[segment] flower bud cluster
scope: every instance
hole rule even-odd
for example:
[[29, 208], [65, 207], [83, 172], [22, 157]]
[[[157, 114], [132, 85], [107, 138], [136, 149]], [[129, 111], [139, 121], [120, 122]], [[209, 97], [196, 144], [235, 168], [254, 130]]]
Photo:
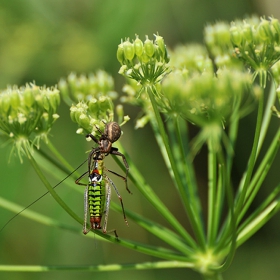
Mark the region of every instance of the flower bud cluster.
[[[60, 101], [60, 97], [58, 89], [54, 88], [39, 87], [33, 84], [28, 84], [24, 87], [18, 88], [17, 86], [9, 87], [0, 93], [0, 132], [15, 142], [25, 139], [29, 143], [30, 141], [39, 145], [39, 140], [43, 139], [47, 141], [47, 135], [53, 124], [59, 116], [56, 112]], [[19, 144], [19, 150], [21, 148]]]
[[208, 49], [215, 58], [217, 66], [228, 65], [230, 61], [236, 64], [236, 58], [237, 58], [255, 71], [254, 77], [259, 76], [260, 84], [262, 87], [266, 87], [267, 73], [270, 69], [280, 58], [280, 24], [278, 20], [272, 17], [268, 19], [263, 18], [251, 17], [242, 21], [238, 20], [231, 23], [231, 27], [228, 23], [217, 23], [213, 25], [208, 25], [205, 29], [205, 39]]
[[237, 70], [233, 70], [219, 69], [215, 76], [210, 72], [205, 72], [201, 74], [197, 73], [190, 77], [186, 71], [177, 70], [168, 75], [162, 82], [162, 93], [166, 101], [166, 111], [169, 111], [169, 114], [178, 115], [196, 125], [202, 128], [201, 140], [206, 141], [210, 136], [214, 143], [220, 143], [216, 137], [222, 135], [223, 128], [230, 123], [234, 112], [239, 111], [241, 102], [249, 98], [249, 95], [245, 94], [251, 85], [252, 77], [250, 74]]
[[208, 49], [211, 55], [214, 59], [214, 61], [217, 67], [237, 67], [241, 64], [236, 57], [234, 53], [234, 49], [231, 41], [230, 30], [230, 25], [225, 22], [218, 22], [211, 25], [206, 25], [204, 32], [204, 39]]
[[[114, 120], [114, 107], [113, 100], [118, 96], [114, 89], [114, 82], [112, 77], [104, 71], [99, 71], [95, 74], [91, 74], [87, 77], [83, 75], [79, 77], [73, 73], [69, 75], [67, 79], [59, 81], [59, 88], [66, 103], [71, 104], [70, 112], [70, 116], [73, 122], [77, 123], [79, 128], [78, 127], [77, 133], [82, 134], [94, 133], [96, 127], [102, 127], [106, 123]], [[123, 120], [127, 121], [127, 117], [124, 117], [122, 108], [119, 105], [116, 112], [118, 117], [118, 122]]]
[[118, 46], [117, 53], [117, 58], [121, 65], [122, 65], [119, 71], [119, 73], [127, 77], [135, 80], [143, 86], [148, 85], [153, 85], [157, 83], [162, 79], [164, 75], [168, 70], [168, 66], [169, 58], [168, 53], [163, 39], [160, 35], [155, 35], [155, 40], [153, 41], [146, 36], [146, 40], [144, 42], [139, 39], [136, 34], [136, 39], [132, 42], [128, 39], [123, 42]]
[[77, 76], [75, 73], [71, 73], [66, 79], [61, 79], [59, 82], [58, 87], [62, 95], [63, 100], [70, 106], [74, 103], [81, 101], [87, 102], [93, 98], [98, 99], [105, 96], [111, 99], [117, 99], [117, 94], [114, 90], [114, 81], [112, 77], [104, 71], [100, 70], [93, 74], [89, 74], [88, 77], [84, 75]]
[[236, 49], [237, 56], [243, 58], [254, 70], [258, 70], [260, 67], [267, 71], [280, 57], [280, 24], [278, 20], [274, 18], [270, 18], [269, 20], [262, 18], [258, 21], [255, 17], [254, 20], [244, 20], [241, 24], [241, 22], [232, 23], [230, 30], [231, 36], [231, 40]]
[[190, 75], [194, 72], [199, 72], [201, 73], [205, 71], [210, 72], [208, 71], [213, 72], [213, 64], [211, 60], [208, 55], [206, 48], [202, 45], [196, 44], [191, 44], [187, 45], [180, 45], [176, 47], [173, 51], [170, 51], [170, 56], [172, 57], [172, 61], [170, 62], [170, 66], [172, 69], [187, 70]]

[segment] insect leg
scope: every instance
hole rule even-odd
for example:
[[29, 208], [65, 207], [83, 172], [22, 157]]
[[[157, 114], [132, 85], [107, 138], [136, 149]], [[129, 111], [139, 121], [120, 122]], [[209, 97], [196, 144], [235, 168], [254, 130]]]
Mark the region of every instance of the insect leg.
[[75, 180], [75, 183], [78, 185], [88, 186], [88, 184], [80, 183], [79, 183], [81, 179], [85, 177], [87, 174], [88, 176], [88, 171], [85, 172], [85, 173], [81, 175], [78, 179]]
[[87, 229], [87, 225], [88, 209], [88, 186], [87, 184], [84, 194], [84, 218], [83, 233], [86, 235], [90, 230], [91, 229]]
[[126, 218], [125, 212], [122, 200], [122, 197], [121, 197], [117, 188], [113, 181], [107, 176], [106, 177], [106, 178], [111, 185], [111, 187], [112, 185], [114, 189], [120, 201], [120, 202], [122, 209], [123, 215], [125, 222], [127, 225], [128, 227], [128, 222]]
[[112, 147], [112, 149], [110, 153], [114, 155], [122, 157], [123, 162], [126, 169], [126, 172], [125, 177], [120, 176], [119, 174], [114, 174], [117, 175], [118, 175], [124, 179], [126, 187], [126, 189], [130, 194], [131, 192], [128, 187], [127, 183], [127, 179], [129, 170], [129, 166], [125, 157], [122, 153], [118, 152], [117, 148]]
[[105, 205], [104, 212], [104, 218], [103, 229], [103, 233], [106, 233], [107, 231], [107, 226], [109, 211], [111, 196], [111, 189], [108, 183], [106, 181], [106, 187], [105, 185], [106, 191]]

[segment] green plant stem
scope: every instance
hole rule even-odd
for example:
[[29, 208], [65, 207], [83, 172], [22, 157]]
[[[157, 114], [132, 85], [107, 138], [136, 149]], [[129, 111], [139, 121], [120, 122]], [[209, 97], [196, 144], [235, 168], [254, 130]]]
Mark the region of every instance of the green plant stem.
[[241, 231], [238, 237], [238, 247], [242, 244], [247, 240], [265, 224], [280, 210], [280, 200], [278, 199], [274, 201], [269, 205], [261, 212], [258, 211], [258, 213], [254, 215], [256, 219], [252, 219], [250, 223], [249, 222], [245, 228]]
[[260, 136], [259, 138], [257, 155], [258, 155], [260, 151], [269, 126], [272, 114], [271, 112], [271, 108], [275, 102], [277, 94], [276, 95], [276, 90], [275, 81], [272, 79], [270, 90], [266, 104], [266, 106], [262, 123], [261, 128]]
[[[234, 208], [234, 204], [233, 191], [228, 177], [226, 174], [225, 161], [223, 155], [223, 154], [220, 150], [218, 153], [219, 164], [220, 164], [222, 169], [221, 173], [224, 174], [223, 177], [224, 178], [223, 182], [225, 190], [226, 190], [227, 202], [229, 210], [229, 215], [230, 219], [229, 223], [230, 233], [229, 237], [230, 241], [230, 249], [227, 255], [227, 257], [224, 263], [219, 267], [215, 267], [215, 270], [219, 271], [220, 273], [228, 269], [233, 259], [236, 250], [237, 228], [236, 218]], [[217, 246], [215, 250], [218, 254]]]
[[157, 91], [152, 86], [148, 86], [147, 88], [147, 92], [151, 101], [151, 102], [155, 115], [160, 133], [169, 158], [174, 175], [183, 203], [188, 214], [188, 216], [196, 237], [199, 244], [202, 249], [205, 249], [205, 236], [202, 228], [197, 224], [196, 217], [195, 218], [196, 213], [194, 213], [192, 208], [189, 203], [188, 192], [188, 191], [185, 186], [184, 187], [180, 178], [180, 174], [178, 172], [177, 166], [172, 154], [172, 152], [170, 148], [169, 143], [164, 127], [154, 96], [154, 91]]
[[[193, 206], [196, 219], [197, 223], [200, 228], [204, 228], [204, 224], [201, 203], [200, 198], [198, 194], [198, 188], [195, 176], [194, 168], [193, 164], [191, 160], [191, 154], [190, 150], [188, 146], [188, 139], [187, 134], [186, 123], [184, 122], [180, 125], [181, 118], [177, 117], [173, 117], [174, 128], [175, 126], [176, 143], [174, 140], [172, 143], [172, 147], [179, 146], [179, 154], [177, 158], [174, 159], [178, 162], [181, 162], [183, 168], [182, 169], [183, 174], [181, 175], [182, 181], [186, 185], [189, 192], [189, 203]], [[168, 135], [173, 135], [172, 131]], [[175, 152], [174, 155], [178, 155]], [[167, 128], [169, 127], [167, 124]]]
[[78, 217], [66, 204], [56, 193], [45, 177], [41, 171], [41, 170], [38, 165], [29, 151], [28, 147], [27, 149], [25, 149], [32, 166], [41, 180], [42, 182], [53, 197], [58, 203], [72, 218], [78, 222], [78, 223], [83, 224], [83, 220]]
[[218, 274], [208, 275], [203, 275], [203, 279], [206, 280], [223, 280], [223, 278], [221, 274], [217, 273]]
[[[143, 217], [131, 211], [127, 210], [126, 211], [126, 216], [131, 220], [132, 220], [140, 226], [146, 230], [153, 234], [158, 238], [162, 240], [182, 253], [187, 256], [192, 256], [194, 252], [195, 251], [188, 246], [187, 246], [184, 239], [183, 239], [172, 231], [161, 225], [155, 222], [150, 220], [146, 217]], [[114, 203], [114, 204], [111, 205], [111, 208], [120, 213], [122, 212], [122, 208], [118, 205]]]
[[244, 201], [252, 175], [255, 164], [258, 149], [258, 145], [261, 129], [263, 114], [264, 101], [264, 97], [262, 93], [259, 99], [259, 103], [257, 121], [255, 133], [252, 150], [249, 159], [248, 163], [247, 170], [241, 180], [241, 183], [239, 187], [240, 191], [240, 195], [237, 198], [235, 210], [236, 215], [237, 217], [240, 213], [244, 204]]
[[280, 130], [279, 128], [272, 142], [269, 146], [269, 148], [265, 155], [265, 157], [263, 158], [261, 163], [254, 175], [248, 188], [248, 192], [247, 192], [245, 205], [244, 205], [242, 210], [238, 217], [238, 223], [240, 222], [246, 213], [248, 209], [252, 203], [258, 192], [269, 171], [275, 157], [279, 149], [280, 143]]
[[223, 211], [223, 208], [225, 196], [225, 179], [223, 173], [223, 168], [220, 164], [218, 167], [218, 172], [217, 189], [215, 202], [215, 206], [213, 214], [214, 216], [212, 220], [213, 220], [213, 224], [212, 226], [213, 232], [214, 237], [215, 235], [215, 242], [218, 242], [218, 238], [217, 237], [219, 226], [221, 219]]
[[214, 222], [215, 216], [215, 211], [217, 192], [216, 185], [217, 187], [216, 177], [217, 179], [217, 172], [216, 165], [217, 167], [216, 157], [216, 153], [213, 149], [211, 142], [212, 141], [208, 141], [208, 212], [207, 234], [208, 242], [208, 246], [210, 247], [214, 244], [216, 235], [216, 229], [215, 227], [216, 223]]
[[[155, 208], [170, 224], [185, 240], [192, 248], [196, 248], [198, 246], [193, 239], [189, 234], [182, 226], [161, 200], [158, 197], [153, 190], [145, 181], [143, 177], [124, 150], [118, 142], [118, 147], [119, 151], [125, 155], [127, 159], [130, 164], [129, 178], [142, 194]], [[118, 157], [114, 157], [119, 166], [124, 170], [124, 166]]]
[[[103, 234], [100, 230], [93, 230], [94, 234], [88, 233], [87, 237], [95, 238], [95, 234], [103, 240], [101, 241], [109, 241], [125, 247], [145, 254], [164, 259], [176, 260], [181, 261], [189, 261], [189, 257], [185, 256], [175, 251], [159, 247], [146, 245], [142, 243], [138, 243], [133, 241], [121, 239], [117, 239], [113, 236], [107, 234]], [[73, 227], [61, 222], [54, 219], [38, 213], [27, 208], [21, 215], [26, 217], [30, 219], [45, 225], [50, 226], [56, 227], [61, 229], [70, 231], [77, 234], [82, 235], [82, 231], [81, 228]], [[5, 199], [0, 197], [0, 205], [4, 208], [16, 213], [17, 213], [23, 209], [23, 207], [16, 204]]]
[[[197, 214], [195, 215], [196, 223], [201, 227], [199, 228], [204, 228], [203, 218], [200, 201], [198, 194], [197, 186], [195, 178], [193, 169], [193, 165], [190, 159], [190, 152], [185, 151], [185, 147], [187, 148], [188, 141], [185, 138], [185, 146], [182, 141], [182, 137], [181, 128], [186, 133], [184, 129], [179, 126], [179, 120], [177, 115], [172, 121], [167, 121], [167, 128], [169, 136], [170, 144], [175, 162], [177, 162], [177, 170], [180, 175], [180, 179], [183, 185], [186, 186], [186, 191], [188, 192], [187, 196], [189, 197], [189, 203], [193, 209], [193, 212]], [[174, 185], [177, 187], [177, 184]]]
[[47, 145], [51, 152], [52, 152], [56, 159], [58, 159], [60, 163], [61, 163], [64, 168], [65, 166], [68, 172], [72, 172], [73, 171], [73, 167], [69, 164], [67, 160], [65, 160], [65, 159], [55, 147], [52, 143], [52, 142], [48, 140], [48, 141]]
[[173, 261], [160, 261], [158, 262], [150, 262], [131, 264], [115, 264], [103, 265], [81, 266], [38, 266], [34, 265], [30, 266], [14, 265], [0, 265], [0, 271], [5, 272], [3, 271], [10, 272], [36, 272], [59, 271], [90, 271], [95, 272], [112, 271], [135, 270], [161, 269], [168, 268], [192, 268], [193, 264], [192, 263]]

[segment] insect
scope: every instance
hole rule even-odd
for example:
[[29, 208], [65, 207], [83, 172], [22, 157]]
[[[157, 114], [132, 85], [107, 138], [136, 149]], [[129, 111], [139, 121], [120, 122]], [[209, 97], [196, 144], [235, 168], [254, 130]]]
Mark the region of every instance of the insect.
[[[113, 187], [120, 201], [122, 209], [124, 219], [127, 225], [128, 225], [121, 196], [120, 195], [117, 188], [113, 182], [104, 172], [105, 168], [104, 163], [105, 154], [98, 152], [91, 156], [90, 170], [91, 169], [90, 173], [86, 172], [78, 178], [75, 182], [76, 184], [86, 186], [84, 194], [84, 220], [83, 233], [86, 234], [92, 229], [102, 229], [103, 233], [107, 233], [107, 224], [110, 204], [111, 194], [111, 187]], [[89, 175], [89, 184], [80, 183], [81, 179], [87, 175]], [[90, 229], [87, 228], [87, 224], [88, 214], [90, 218]], [[104, 218], [103, 229], [101, 225], [101, 220], [104, 213]], [[118, 238], [116, 230], [112, 230], [117, 238]], [[116, 174], [115, 172], [112, 173]]]
[[[85, 185], [87, 186], [84, 197], [85, 203], [85, 215], [83, 232], [86, 234], [92, 229], [101, 229], [101, 218], [104, 213], [103, 232], [106, 232], [111, 193], [111, 185], [114, 188], [120, 200], [123, 212], [124, 219], [127, 224], [127, 222], [121, 197], [113, 181], [103, 172], [104, 168], [104, 163], [103, 163], [105, 156], [111, 154], [122, 157], [126, 170], [125, 177], [111, 170], [106, 170], [124, 179], [127, 191], [131, 193], [127, 185], [127, 179], [129, 168], [128, 164], [124, 155], [118, 151], [117, 147], [112, 147], [112, 144], [120, 138], [121, 134], [120, 126], [115, 122], [110, 122], [105, 125], [105, 129], [103, 134], [98, 127], [96, 127], [100, 135], [99, 139], [91, 134], [86, 135], [86, 137], [91, 137], [92, 140], [100, 146], [92, 149], [88, 157], [88, 171], [86, 172], [75, 181], [77, 185]], [[1, 231], [16, 217], [50, 192], [46, 192], [11, 218], [0, 230]], [[86, 162], [83, 162], [82, 164], [56, 185], [52, 188], [55, 188], [74, 173], [79, 168]], [[90, 180], [89, 184], [80, 183], [80, 180], [88, 174]], [[90, 218], [91, 228], [87, 230], [87, 213], [90, 212]], [[100, 189], [101, 195], [97, 195], [97, 189]], [[98, 206], [98, 196], [100, 199], [100, 206]], [[116, 230], [114, 230], [116, 238], [117, 236]], [[96, 212], [94, 212], [94, 208], [96, 208]]]
[[94, 148], [93, 148], [88, 157], [88, 174], [92, 173], [91, 172], [91, 165], [92, 159], [97, 153], [102, 154], [106, 156], [110, 154], [122, 157], [123, 162], [126, 169], [126, 173], [124, 177], [112, 171], [109, 171], [120, 177], [125, 181], [126, 189], [130, 194], [131, 192], [127, 185], [127, 180], [129, 168], [127, 161], [125, 157], [122, 153], [119, 152], [117, 148], [112, 146], [112, 144], [118, 140], [120, 138], [121, 134], [121, 129], [118, 123], [116, 122], [110, 122], [106, 124], [105, 123], [105, 128], [104, 133], [97, 127], [96, 127], [101, 136], [98, 138], [91, 134], [86, 135], [86, 137], [90, 137], [93, 141], [99, 145], [98, 147]]

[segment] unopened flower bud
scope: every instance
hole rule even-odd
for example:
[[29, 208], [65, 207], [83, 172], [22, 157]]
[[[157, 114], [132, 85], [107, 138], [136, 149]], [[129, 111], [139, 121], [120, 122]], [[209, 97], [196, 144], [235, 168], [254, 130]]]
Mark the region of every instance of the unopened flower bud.
[[259, 25], [258, 28], [258, 34], [261, 40], [268, 41], [270, 41], [272, 39], [272, 35], [270, 27], [270, 24], [268, 20], [264, 20], [264, 18]]
[[135, 52], [134, 47], [132, 43], [128, 41], [125, 41], [123, 44], [124, 54], [125, 58], [129, 60], [130, 61], [134, 58]]
[[122, 43], [118, 45], [117, 54], [117, 58], [121, 65], [122, 64], [124, 63], [124, 50], [123, 43]]
[[155, 35], [155, 41], [159, 48], [162, 53], [163, 57], [165, 56], [166, 48], [165, 46], [163, 37], [158, 35]]
[[236, 46], [240, 46], [240, 45], [242, 41], [242, 34], [241, 30], [237, 27], [233, 25], [230, 29], [231, 39], [232, 43]]
[[133, 44], [134, 44], [135, 53], [139, 58], [142, 54], [144, 49], [143, 46], [143, 42], [137, 37], [134, 42]]
[[154, 54], [155, 50], [154, 45], [152, 41], [148, 39], [148, 36], [144, 43], [144, 47], [146, 55], [151, 58]]

